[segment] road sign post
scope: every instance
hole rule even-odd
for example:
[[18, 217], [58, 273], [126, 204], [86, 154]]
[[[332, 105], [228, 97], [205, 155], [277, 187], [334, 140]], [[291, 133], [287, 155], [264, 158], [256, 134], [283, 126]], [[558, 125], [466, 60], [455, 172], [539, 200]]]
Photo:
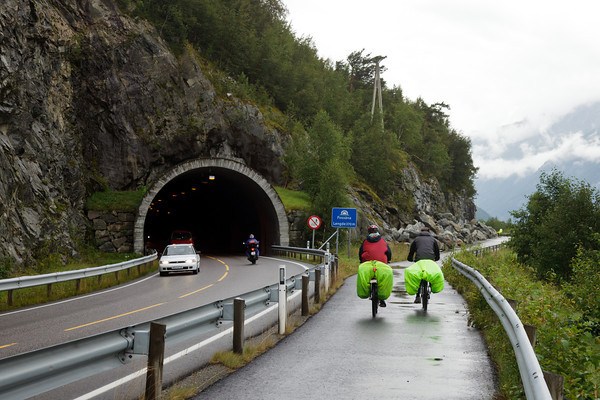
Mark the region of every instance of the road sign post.
[[[332, 216], [331, 221], [332, 227], [337, 228], [346, 228], [356, 228], [357, 224], [357, 212], [356, 208], [347, 208], [333, 207], [332, 210]], [[348, 257], [350, 257], [350, 245], [349, 234], [348, 237]], [[336, 253], [337, 251], [337, 242], [339, 239], [339, 234], [336, 240]]]
[[311, 215], [308, 219], [307, 223], [309, 228], [312, 230], [312, 248], [314, 248], [314, 245], [315, 231], [321, 227], [322, 221], [320, 217], [315, 215]]

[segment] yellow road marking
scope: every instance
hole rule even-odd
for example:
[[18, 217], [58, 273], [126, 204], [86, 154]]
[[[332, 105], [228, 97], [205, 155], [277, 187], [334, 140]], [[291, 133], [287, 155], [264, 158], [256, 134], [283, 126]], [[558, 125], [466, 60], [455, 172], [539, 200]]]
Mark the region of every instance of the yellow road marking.
[[218, 282], [221, 282], [228, 274], [229, 268], [228, 264], [227, 264], [223, 261], [217, 258], [208, 256], [210, 257], [209, 258], [213, 259], [219, 262], [225, 266], [226, 270], [226, 271], [218, 280]]
[[163, 305], [164, 303], [159, 303], [154, 305], [143, 308], [118, 315], [100, 320], [95, 321], [77, 326], [71, 328], [65, 329], [65, 332], [68, 331], [74, 330], [93, 325], [119, 318], [139, 312], [143, 311]]
[[[68, 331], [74, 330], [93, 325], [108, 321], [129, 315], [163, 305], [164, 303], [160, 303], [151, 306], [132, 311], [122, 314], [100, 320], [65, 329], [65, 332]], [[229, 270], [229, 266], [223, 261], [217, 258], [209, 256], [205, 256], [219, 262], [225, 266], [226, 272], [217, 280], [220, 282], [225, 279], [228, 274]], [[206, 286], [192, 292], [179, 296], [180, 299], [205, 290], [214, 285], [215, 284], [210, 284]]]
[[[221, 282], [228, 275], [229, 267], [225, 262], [217, 258], [210, 256], [204, 256], [210, 258], [219, 262], [225, 266], [226, 270], [224, 274], [218, 279], [218, 282]], [[202, 291], [214, 285], [215, 284], [211, 284], [204, 287], [189, 293], [179, 296], [180, 299]]]
[[210, 284], [206, 286], [195, 291], [185, 294], [181, 296], [178, 297], [181, 299], [204, 290], [214, 285], [215, 284]]
[[0, 349], [2, 349], [10, 347], [15, 345], [18, 343], [9, 343], [11, 344], [1, 345], [0, 344]]

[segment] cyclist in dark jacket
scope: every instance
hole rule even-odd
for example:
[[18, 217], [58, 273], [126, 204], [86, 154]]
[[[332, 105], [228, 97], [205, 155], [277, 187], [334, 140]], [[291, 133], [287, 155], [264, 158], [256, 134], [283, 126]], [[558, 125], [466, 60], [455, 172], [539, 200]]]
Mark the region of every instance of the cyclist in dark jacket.
[[[419, 235], [413, 241], [410, 247], [407, 260], [416, 262], [423, 259], [429, 259], [437, 262], [440, 258], [440, 254], [438, 242], [431, 234], [428, 227], [423, 227]], [[419, 288], [414, 301], [416, 303], [421, 303], [420, 288]]]
[[[368, 234], [366, 239], [364, 240], [359, 249], [359, 256], [360, 264], [367, 261], [376, 260], [388, 264], [391, 260], [392, 254], [388, 244], [380, 235], [377, 225], [370, 225], [368, 228]], [[386, 306], [385, 300], [380, 300], [379, 304], [381, 308]]]

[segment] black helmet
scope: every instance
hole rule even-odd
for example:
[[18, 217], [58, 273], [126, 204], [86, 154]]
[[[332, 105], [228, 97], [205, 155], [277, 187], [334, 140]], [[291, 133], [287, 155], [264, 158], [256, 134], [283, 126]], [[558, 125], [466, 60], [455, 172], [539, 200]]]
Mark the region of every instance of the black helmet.
[[373, 224], [368, 226], [368, 233], [378, 233], [379, 231], [379, 229], [377, 225]]

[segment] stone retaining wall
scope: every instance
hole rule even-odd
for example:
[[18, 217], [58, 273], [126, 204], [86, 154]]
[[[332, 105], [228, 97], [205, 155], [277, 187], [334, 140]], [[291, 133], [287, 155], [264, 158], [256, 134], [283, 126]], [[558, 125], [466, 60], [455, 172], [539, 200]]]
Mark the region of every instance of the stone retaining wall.
[[133, 234], [135, 217], [135, 213], [116, 212], [114, 211], [110, 212], [88, 211], [87, 216], [92, 224], [93, 235], [96, 246], [100, 251], [108, 252], [129, 253], [133, 252]]

